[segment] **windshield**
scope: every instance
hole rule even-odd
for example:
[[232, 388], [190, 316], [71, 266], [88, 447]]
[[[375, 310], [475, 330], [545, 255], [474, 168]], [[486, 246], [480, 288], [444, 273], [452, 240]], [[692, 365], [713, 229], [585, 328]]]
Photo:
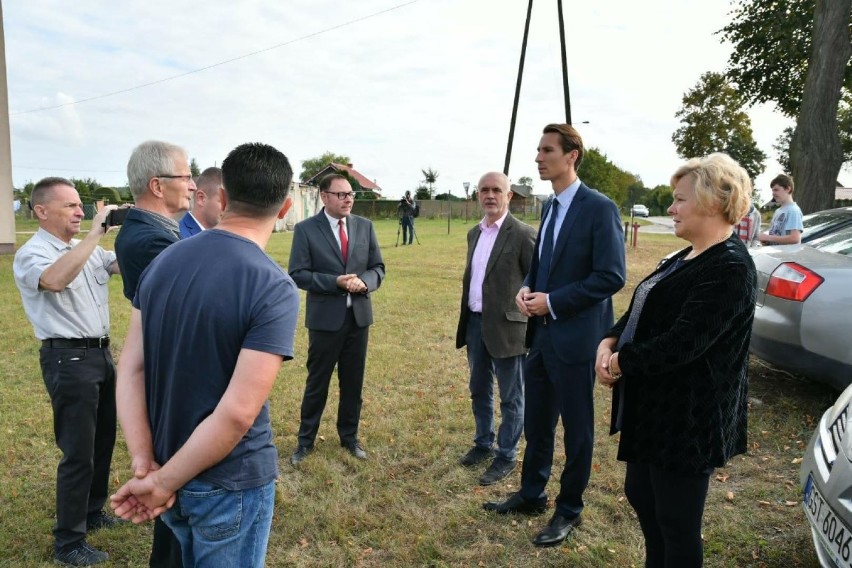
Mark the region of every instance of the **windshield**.
[[813, 241], [808, 244], [821, 251], [839, 254], [846, 256], [852, 256], [852, 227], [847, 228], [836, 232]]
[[834, 225], [848, 223], [852, 223], [852, 208], [842, 208], [812, 213], [803, 217], [803, 223], [804, 229], [801, 236], [805, 239], [808, 235], [820, 232]]

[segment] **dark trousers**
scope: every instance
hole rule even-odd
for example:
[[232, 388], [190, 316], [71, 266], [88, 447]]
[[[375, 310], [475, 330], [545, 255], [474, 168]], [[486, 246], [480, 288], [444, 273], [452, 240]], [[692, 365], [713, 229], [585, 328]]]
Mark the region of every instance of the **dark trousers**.
[[56, 523], [53, 530], [55, 549], [59, 549], [84, 539], [87, 531], [87, 517], [100, 512], [108, 496], [109, 471], [116, 436], [115, 369], [109, 348], [56, 348], [43, 346], [40, 351], [40, 362], [44, 382], [52, 403], [55, 441], [62, 454], [57, 470], [56, 497]]
[[546, 496], [545, 488], [551, 475], [557, 422], [562, 419], [565, 456], [565, 465], [560, 478], [560, 492], [556, 499], [556, 512], [568, 518], [578, 517], [584, 508], [582, 496], [589, 481], [592, 459], [594, 428], [593, 388], [594, 384], [594, 360], [571, 364], [562, 362], [552, 347], [548, 338], [543, 337], [547, 330], [537, 330], [533, 345], [527, 357], [524, 370], [525, 392], [524, 432], [527, 444], [523, 461], [520, 495], [529, 501]]
[[309, 345], [307, 363], [308, 374], [301, 409], [301, 422], [298, 436], [299, 446], [312, 447], [318, 431], [322, 415], [326, 404], [331, 375], [337, 365], [340, 394], [337, 423], [337, 430], [342, 445], [356, 442], [362, 402], [362, 391], [369, 331], [369, 327], [358, 327], [351, 309], [347, 309], [343, 325], [339, 330], [330, 332], [309, 329]]
[[628, 463], [625, 481], [625, 495], [636, 512], [644, 535], [646, 550], [646, 568], [690, 568], [703, 566], [703, 546], [701, 536], [701, 524], [709, 483], [710, 474], [692, 474], [678, 473], [643, 464]]
[[154, 530], [152, 550], [149, 560], [149, 566], [152, 568], [183, 568], [182, 553], [179, 541], [170, 528], [165, 523], [161, 517], [156, 517], [154, 525]]

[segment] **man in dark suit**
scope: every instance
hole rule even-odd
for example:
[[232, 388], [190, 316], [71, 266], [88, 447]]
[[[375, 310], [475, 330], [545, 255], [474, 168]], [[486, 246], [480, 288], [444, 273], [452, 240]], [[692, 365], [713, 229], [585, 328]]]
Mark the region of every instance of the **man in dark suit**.
[[550, 124], [544, 128], [536, 159], [541, 180], [550, 180], [555, 194], [545, 208], [530, 271], [515, 300], [519, 310], [531, 318], [526, 338], [530, 349], [525, 365], [526, 406], [524, 430], [527, 444], [524, 456], [520, 490], [501, 503], [485, 503], [485, 509], [504, 514], [513, 512], [531, 514], [544, 512], [547, 501], [545, 489], [551, 473], [557, 421], [562, 418], [566, 462], [560, 479], [560, 491], [555, 500], [555, 511], [549, 523], [532, 541], [536, 546], [551, 546], [562, 542], [581, 521], [584, 491], [588, 483], [592, 460], [594, 424], [593, 392], [596, 346], [614, 321], [611, 298], [625, 283], [625, 258], [620, 217], [616, 206], [611, 200], [582, 183], [576, 174], [585, 150], [579, 133], [568, 124]]
[[309, 331], [308, 374], [301, 410], [301, 419], [297, 447], [291, 458], [291, 463], [297, 466], [312, 450], [326, 402], [331, 376], [336, 364], [340, 388], [337, 428], [341, 444], [357, 459], [366, 459], [367, 455], [357, 436], [362, 402], [362, 392], [369, 327], [373, 322], [370, 294], [378, 289], [385, 275], [385, 269], [371, 220], [351, 214], [354, 196], [351, 186], [345, 177], [331, 173], [320, 181], [319, 189], [324, 208], [316, 215], [297, 224], [295, 228], [288, 269], [298, 287], [307, 291], [306, 326]]
[[[470, 468], [494, 457], [491, 463], [479, 480], [480, 485], [491, 485], [506, 477], [516, 466], [517, 447], [522, 433], [524, 408], [523, 361], [526, 350], [524, 343], [527, 317], [518, 310], [513, 299], [529, 270], [534, 250], [536, 230], [514, 218], [508, 210], [512, 195], [507, 175], [494, 172], [483, 175], [478, 184], [477, 196], [485, 215], [481, 222], [469, 231], [467, 257], [456, 343], [457, 349], [466, 345], [470, 372], [469, 384], [475, 425], [474, 446], [462, 457], [461, 464]], [[496, 438], [494, 430], [494, 376], [499, 386], [502, 421]], [[493, 448], [495, 438], [497, 443], [496, 454]]]
[[215, 227], [219, 222], [223, 211], [220, 193], [223, 189], [222, 172], [219, 167], [209, 167], [200, 174], [196, 181], [196, 189], [193, 196], [191, 209], [180, 220], [179, 227], [181, 239], [197, 234], [204, 230]]

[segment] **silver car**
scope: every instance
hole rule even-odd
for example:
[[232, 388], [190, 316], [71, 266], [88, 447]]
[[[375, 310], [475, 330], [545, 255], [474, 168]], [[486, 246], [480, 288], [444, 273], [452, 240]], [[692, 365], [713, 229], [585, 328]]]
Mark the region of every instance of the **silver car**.
[[847, 435], [847, 424], [852, 396], [852, 385], [843, 392], [834, 405], [824, 413], [805, 453], [800, 472], [800, 477], [803, 490], [803, 504], [806, 518], [809, 522], [816, 551], [822, 566], [852, 568], [852, 502], [849, 497], [852, 480], [852, 436]]
[[751, 251], [758, 275], [758, 297], [750, 348], [752, 353], [772, 364], [785, 370], [802, 374], [841, 390], [845, 389], [852, 381], [852, 318], [849, 313], [852, 302], [852, 227], [847, 227], [806, 244], [764, 247]]

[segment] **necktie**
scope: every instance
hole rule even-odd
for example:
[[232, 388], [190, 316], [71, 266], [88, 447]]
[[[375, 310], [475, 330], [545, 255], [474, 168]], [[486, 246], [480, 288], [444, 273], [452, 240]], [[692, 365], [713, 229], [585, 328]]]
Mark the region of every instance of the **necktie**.
[[550, 214], [542, 240], [542, 246], [539, 261], [539, 265], [536, 277], [535, 287], [535, 291], [546, 291], [553, 253], [554, 241], [555, 222], [557, 215], [559, 202], [554, 197], [550, 210]]
[[342, 257], [345, 266], [348, 258], [348, 238], [346, 234], [345, 226], [345, 222], [343, 219], [339, 219], [338, 223], [339, 229], [339, 234]]

